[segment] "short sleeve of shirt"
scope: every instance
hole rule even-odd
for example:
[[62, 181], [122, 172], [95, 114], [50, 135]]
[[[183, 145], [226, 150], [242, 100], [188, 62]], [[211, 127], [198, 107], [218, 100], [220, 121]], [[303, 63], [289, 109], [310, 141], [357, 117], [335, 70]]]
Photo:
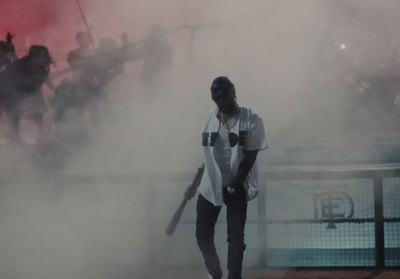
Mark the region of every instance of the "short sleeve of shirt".
[[249, 128], [247, 134], [245, 146], [244, 150], [249, 151], [268, 149], [268, 145], [266, 139], [264, 126], [262, 118], [260, 117], [256, 114], [255, 113], [252, 117]]

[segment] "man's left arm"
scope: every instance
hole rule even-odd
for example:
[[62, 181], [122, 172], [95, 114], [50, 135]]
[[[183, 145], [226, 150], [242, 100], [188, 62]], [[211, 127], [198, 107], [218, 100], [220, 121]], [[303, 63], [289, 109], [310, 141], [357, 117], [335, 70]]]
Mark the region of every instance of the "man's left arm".
[[230, 182], [230, 187], [234, 189], [240, 189], [240, 187], [243, 187], [245, 180], [247, 176], [253, 167], [256, 161], [258, 153], [261, 150], [268, 148], [268, 145], [266, 141], [263, 120], [256, 113], [251, 116], [250, 122], [250, 126], [248, 130], [246, 141], [244, 148], [244, 155], [239, 163], [238, 169], [236, 174], [231, 183]]
[[239, 189], [239, 187], [243, 187], [244, 182], [246, 178], [253, 166], [256, 160], [258, 152], [258, 150], [253, 150], [251, 151], [245, 151], [244, 155], [242, 159], [239, 164], [237, 172], [234, 178], [230, 184], [230, 188], [237, 189]]

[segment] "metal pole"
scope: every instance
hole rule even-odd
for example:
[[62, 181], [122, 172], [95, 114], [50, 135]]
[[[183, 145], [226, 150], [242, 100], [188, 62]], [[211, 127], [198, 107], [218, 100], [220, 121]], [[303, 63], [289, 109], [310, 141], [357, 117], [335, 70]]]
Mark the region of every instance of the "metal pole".
[[374, 204], [375, 226], [375, 260], [377, 268], [383, 268], [385, 265], [385, 250], [384, 227], [383, 203], [383, 183], [382, 179], [374, 179]]
[[87, 22], [86, 17], [84, 13], [83, 9], [81, 5], [80, 0], [76, 0], [77, 5], [84, 23], [86, 30], [89, 36], [89, 37], [93, 50], [96, 50], [93, 38], [91, 34], [89, 26]]
[[259, 252], [259, 267], [262, 268], [267, 267], [267, 241], [266, 218], [267, 220], [266, 213], [266, 198], [267, 178], [263, 177], [260, 184], [259, 195], [257, 199], [257, 203], [258, 221], [257, 223], [258, 227]]
[[149, 266], [154, 266], [156, 263], [156, 233], [155, 235], [156, 230], [155, 209], [155, 179], [150, 179], [146, 184], [147, 191], [146, 192], [146, 208], [147, 230], [147, 259], [146, 264]]

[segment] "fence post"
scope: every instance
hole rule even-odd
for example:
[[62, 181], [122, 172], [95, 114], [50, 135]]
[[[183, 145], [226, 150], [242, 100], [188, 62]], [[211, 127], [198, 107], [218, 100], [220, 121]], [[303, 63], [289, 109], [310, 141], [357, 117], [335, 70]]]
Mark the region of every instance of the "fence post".
[[257, 209], [258, 215], [257, 221], [258, 229], [259, 251], [259, 267], [262, 268], [267, 266], [267, 255], [266, 251], [267, 247], [266, 234], [267, 234], [266, 229], [266, 190], [267, 178], [263, 176], [261, 182], [259, 186], [259, 195], [257, 201]]
[[383, 202], [383, 179], [374, 179], [374, 202], [375, 236], [375, 262], [377, 268], [383, 268], [385, 265], [385, 250], [384, 229], [384, 225]]
[[146, 207], [147, 229], [147, 264], [152, 267], [156, 262], [156, 247], [155, 240], [156, 242], [155, 231], [155, 194], [155, 190], [154, 179], [150, 179], [145, 183], [146, 189]]

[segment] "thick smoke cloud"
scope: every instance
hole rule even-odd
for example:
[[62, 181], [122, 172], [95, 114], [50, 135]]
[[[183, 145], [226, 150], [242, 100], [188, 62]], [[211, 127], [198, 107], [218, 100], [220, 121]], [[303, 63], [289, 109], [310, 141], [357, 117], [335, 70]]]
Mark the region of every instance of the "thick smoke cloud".
[[[100, 129], [94, 133], [91, 144], [69, 156], [63, 174], [98, 175], [95, 183], [63, 183], [48, 177], [34, 165], [30, 150], [7, 150], [0, 160], [0, 168], [5, 175], [0, 213], [0, 240], [2, 247], [0, 254], [0, 277], [19, 278], [64, 278], [71, 278], [69, 271], [73, 270], [78, 278], [98, 278], [100, 265], [105, 271], [107, 262], [115, 266], [127, 266], [131, 263], [141, 264], [146, 261], [147, 244], [144, 226], [149, 202], [145, 189], [155, 187], [155, 214], [157, 220], [166, 220], [171, 216], [190, 178], [200, 164], [199, 133], [202, 117], [215, 106], [210, 99], [209, 87], [215, 76], [226, 75], [235, 83], [239, 104], [252, 108], [264, 118], [269, 145], [338, 141], [348, 139], [350, 131], [345, 129], [348, 98], [337, 90], [326, 85], [342, 73], [352, 69], [342, 54], [350, 51], [355, 64], [365, 63], [357, 68], [374, 73], [379, 71], [378, 62], [386, 59], [387, 48], [395, 49], [398, 43], [396, 15], [399, 7], [396, 1], [369, 0], [361, 1], [233, 0], [174, 0], [170, 1], [154, 0], [81, 0], [96, 46], [102, 37], [113, 37], [120, 47], [122, 33], [127, 33], [131, 43], [146, 38], [153, 24], [162, 24], [168, 31], [181, 26], [178, 30], [169, 34], [168, 39], [173, 49], [173, 67], [171, 67], [169, 88], [159, 88], [159, 97], [149, 102], [144, 95], [140, 83], [141, 60], [126, 63], [127, 76], [123, 83], [110, 87], [111, 109], [104, 117]], [[66, 53], [76, 47], [75, 34], [85, 28], [75, 1], [20, 0], [16, 1], [0, 1], [0, 32], [16, 34], [15, 43], [19, 56], [25, 55], [31, 44], [46, 44], [57, 64], [52, 66], [52, 73], [67, 68]], [[100, 180], [104, 174], [137, 174], [139, 180], [115, 184]], [[190, 229], [181, 235], [184, 243], [196, 249]], [[187, 173], [182, 179], [171, 179], [166, 182], [157, 175], [166, 174]], [[260, 156], [261, 163], [268, 161], [268, 153]], [[164, 241], [158, 251], [168, 248], [170, 244]], [[163, 222], [160, 226], [156, 235], [162, 238]], [[189, 208], [188, 219], [193, 217], [195, 209]], [[378, 38], [391, 38], [387, 44]], [[346, 50], [340, 51], [340, 44], [346, 44]], [[363, 49], [374, 43], [374, 48]], [[363, 61], [365, 55], [371, 59]]]

